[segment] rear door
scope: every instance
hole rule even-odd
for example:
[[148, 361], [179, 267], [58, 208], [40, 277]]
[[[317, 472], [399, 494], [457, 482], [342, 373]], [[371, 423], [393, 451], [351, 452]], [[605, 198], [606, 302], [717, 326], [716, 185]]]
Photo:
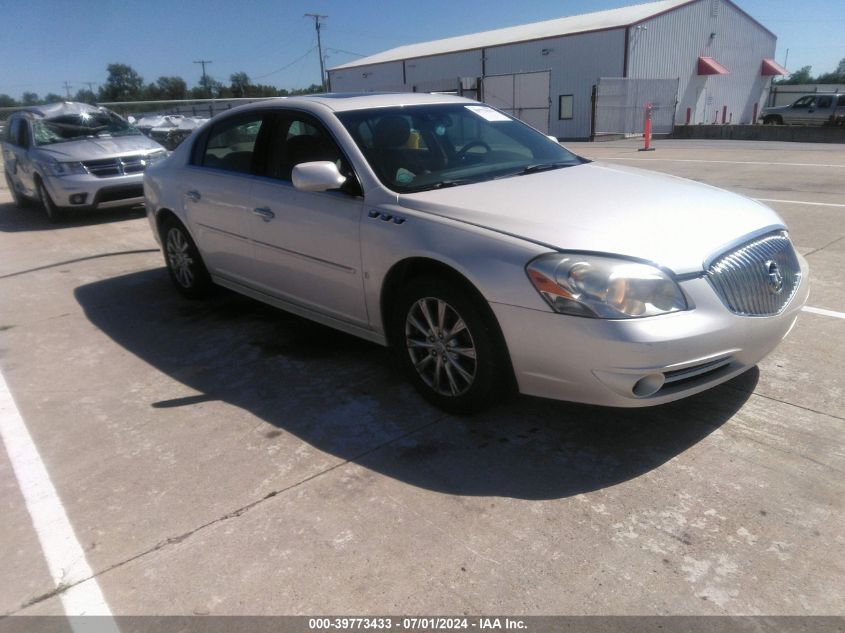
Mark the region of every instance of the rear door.
[[[249, 218], [251, 233], [255, 246], [255, 269], [254, 285], [261, 290], [279, 298], [344, 321], [360, 325], [368, 324], [363, 289], [359, 227], [364, 206], [355, 174], [340, 147], [318, 119], [307, 113], [292, 110], [279, 112], [267, 150], [264, 177], [256, 179], [252, 194], [253, 212]], [[335, 162], [349, 181], [345, 190], [310, 192], [294, 189], [291, 179], [292, 168], [300, 163], [325, 160]]]
[[814, 103], [808, 111], [810, 122], [816, 125], [823, 125], [828, 122], [833, 113], [834, 99], [834, 95], [816, 95]]
[[252, 111], [241, 115], [226, 117], [211, 127], [196, 143], [181, 191], [189, 223], [207, 266], [212, 273], [239, 282], [248, 282], [253, 274], [253, 250], [249, 235], [252, 210], [250, 200], [254, 180], [254, 165], [258, 159], [265, 122], [271, 115], [264, 111]]

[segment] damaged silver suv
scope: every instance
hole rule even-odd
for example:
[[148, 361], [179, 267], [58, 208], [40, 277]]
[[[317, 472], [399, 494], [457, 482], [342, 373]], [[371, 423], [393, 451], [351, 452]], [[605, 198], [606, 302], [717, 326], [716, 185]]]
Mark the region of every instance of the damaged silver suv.
[[70, 209], [99, 209], [143, 204], [143, 172], [148, 165], [166, 156], [166, 150], [158, 143], [148, 138], [124, 119], [110, 110], [81, 103], [63, 102], [27, 108], [12, 115], [7, 122], [2, 142], [2, 151], [5, 179], [16, 204], [21, 207], [35, 201], [40, 202], [50, 220], [56, 222]]

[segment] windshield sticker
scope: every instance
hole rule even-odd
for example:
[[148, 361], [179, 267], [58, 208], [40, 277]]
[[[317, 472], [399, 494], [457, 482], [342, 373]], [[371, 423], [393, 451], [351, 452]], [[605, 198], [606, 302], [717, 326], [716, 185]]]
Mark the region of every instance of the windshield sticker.
[[510, 121], [511, 119], [499, 112], [487, 106], [475, 106], [473, 105], [464, 107], [474, 113], [488, 121], [494, 122], [499, 121]]

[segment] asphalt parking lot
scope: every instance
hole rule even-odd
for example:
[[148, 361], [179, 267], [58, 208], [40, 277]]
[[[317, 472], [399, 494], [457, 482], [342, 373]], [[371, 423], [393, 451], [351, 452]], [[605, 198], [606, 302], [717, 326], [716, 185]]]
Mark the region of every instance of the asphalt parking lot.
[[[63, 604], [99, 591], [114, 614], [619, 614], [842, 615], [845, 596], [845, 284], [845, 146], [719, 141], [657, 141], [655, 152], [639, 153], [639, 141], [567, 144], [585, 156], [691, 178], [765, 201], [786, 218], [793, 240], [812, 268], [811, 312], [803, 313], [789, 338], [757, 368], [718, 388], [683, 401], [645, 410], [615, 410], [518, 397], [473, 419], [449, 416], [427, 405], [393, 372], [384, 349], [223, 291], [208, 302], [188, 302], [173, 292], [145, 217], [137, 211], [88, 214], [56, 227], [37, 209], [17, 210], [6, 189], [0, 190], [0, 369], [82, 549], [69, 568], [57, 569], [34, 527], [7, 452], [0, 450], [0, 614], [63, 614]], [[54, 551], [69, 552], [67, 543], [53, 543]]]

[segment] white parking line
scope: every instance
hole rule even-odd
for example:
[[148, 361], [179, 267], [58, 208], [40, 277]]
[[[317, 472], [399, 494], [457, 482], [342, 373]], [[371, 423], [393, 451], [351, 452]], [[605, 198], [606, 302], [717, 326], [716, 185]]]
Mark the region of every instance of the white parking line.
[[[24, 499], [56, 589], [73, 585], [59, 594], [65, 613], [69, 616], [89, 615], [112, 616], [111, 612], [91, 569], [88, 564], [82, 547], [77, 539], [50, 477], [10, 392], [4, 377], [0, 374], [0, 433]], [[112, 619], [99, 623], [106, 626], [106, 630], [118, 631], [116, 624]]]
[[652, 161], [675, 162], [704, 163], [737, 164], [773, 166], [810, 167], [835, 168], [845, 169], [845, 164], [818, 164], [752, 161], [713, 160], [711, 159], [684, 159], [670, 158], [650, 157], [646, 158], [636, 157], [603, 157], [594, 159], [598, 161], [611, 160], [634, 161]]
[[755, 198], [755, 200], [766, 202], [783, 203], [799, 204], [803, 205], [820, 206], [825, 206], [834, 207], [845, 208], [845, 204], [837, 203], [826, 203], [803, 201], [795, 200], [773, 199], [769, 199]]
[[804, 306], [802, 310], [810, 313], [842, 319], [845, 319], [845, 313], [841, 312], [834, 311], [821, 308], [817, 308], [808, 306]]

